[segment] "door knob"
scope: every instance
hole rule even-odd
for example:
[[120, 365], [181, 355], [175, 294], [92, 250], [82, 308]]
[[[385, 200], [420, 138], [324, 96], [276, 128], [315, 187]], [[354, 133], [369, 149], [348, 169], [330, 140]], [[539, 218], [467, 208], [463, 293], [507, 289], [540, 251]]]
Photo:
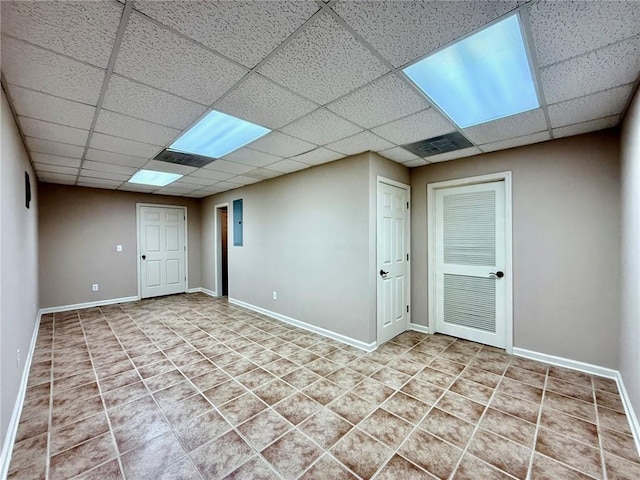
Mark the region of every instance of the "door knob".
[[141, 259], [142, 258], [144, 261], [146, 259], [146, 255], [142, 255]]
[[386, 272], [381, 269], [379, 273], [381, 277], [382, 276], [385, 276], [389, 273], [387, 272]]
[[504, 277], [504, 273], [501, 271], [497, 271], [499, 272], [490, 272], [489, 274], [498, 278], [500, 278]]

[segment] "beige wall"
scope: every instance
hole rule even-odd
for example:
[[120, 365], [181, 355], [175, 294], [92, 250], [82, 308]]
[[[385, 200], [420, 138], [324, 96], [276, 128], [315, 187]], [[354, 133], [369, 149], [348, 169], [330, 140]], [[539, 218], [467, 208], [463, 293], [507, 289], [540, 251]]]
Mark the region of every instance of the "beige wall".
[[619, 368], [636, 415], [640, 415], [640, 96], [637, 92], [623, 125], [621, 148], [622, 169], [621, 174], [622, 225], [621, 244], [621, 315]]
[[613, 131], [605, 131], [431, 165], [411, 170], [412, 192], [412, 276], [413, 322], [427, 324], [427, 204], [426, 187], [428, 183], [504, 171], [513, 171], [513, 276], [514, 346], [612, 368], [618, 367], [619, 293], [619, 135]]
[[[187, 206], [188, 238], [188, 287], [193, 288], [201, 286], [201, 224], [200, 200], [136, 193], [49, 184], [40, 184], [40, 213], [39, 217], [40, 253], [39, 271], [41, 308], [53, 307], [136, 296], [138, 292], [137, 281], [137, 254], [136, 203], [143, 203]], [[92, 292], [90, 286], [95, 283], [99, 284], [99, 292]], [[116, 244], [124, 245], [121, 253], [116, 252]]]
[[[203, 201], [203, 233], [204, 287], [215, 292], [214, 209], [216, 204], [230, 202], [243, 198], [244, 218], [244, 246], [236, 248], [231, 240], [229, 247], [229, 297], [367, 343], [375, 342], [375, 282], [370, 281], [376, 271], [371, 262], [371, 194], [375, 195], [375, 180], [377, 173], [408, 182], [407, 169], [369, 152], [210, 197]], [[272, 291], [278, 292], [278, 300], [272, 300]]]
[[[19, 391], [21, 379], [37, 317], [38, 303], [38, 285], [37, 280], [38, 248], [37, 227], [38, 203], [37, 181], [10, 110], [4, 91], [2, 89], [0, 110], [1, 120], [0, 128], [1, 144], [0, 167], [0, 229], [1, 233], [0, 248], [0, 393], [0, 442], [4, 445], [12, 413]], [[32, 200], [29, 210], [25, 206], [24, 177], [25, 170], [31, 176]], [[16, 364], [16, 349], [21, 351], [20, 363]]]

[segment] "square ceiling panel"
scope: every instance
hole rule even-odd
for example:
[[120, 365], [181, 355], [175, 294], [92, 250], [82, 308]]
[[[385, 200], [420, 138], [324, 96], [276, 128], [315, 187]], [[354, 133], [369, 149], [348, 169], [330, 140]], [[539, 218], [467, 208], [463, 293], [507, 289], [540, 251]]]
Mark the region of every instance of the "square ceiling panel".
[[123, 5], [110, 1], [79, 2], [65, 1], [60, 2], [46, 1], [2, 1], [1, 12], [2, 34], [10, 35], [57, 52], [106, 69], [110, 57], [123, 9]]
[[75, 175], [62, 174], [50, 173], [38, 173], [38, 180], [42, 182], [48, 183], [52, 183], [66, 185], [74, 185], [76, 181], [77, 176]]
[[292, 159], [306, 164], [313, 165], [318, 165], [331, 162], [339, 159], [344, 157], [345, 155], [329, 150], [325, 148], [320, 147], [316, 149], [302, 154], [294, 157]]
[[238, 175], [243, 174], [250, 171], [254, 169], [255, 167], [228, 161], [223, 159], [219, 159], [211, 163], [204, 167], [204, 169], [217, 171], [225, 173], [230, 173]]
[[31, 152], [36, 152], [74, 158], [82, 158], [84, 147], [46, 140], [27, 136], [25, 139], [27, 146]]
[[287, 159], [276, 163], [269, 166], [269, 170], [270, 169], [285, 173], [289, 173], [309, 168], [309, 165], [304, 163], [293, 160]]
[[373, 132], [393, 143], [398, 144], [405, 144], [415, 142], [447, 133], [457, 130], [449, 120], [448, 120], [434, 108], [430, 108], [420, 112], [372, 129]]
[[636, 1], [609, 1], [599, 2], [587, 0], [588, 1], [543, 1], [531, 4], [529, 14], [538, 63], [542, 67], [583, 54], [589, 51], [608, 45], [637, 34], [640, 23], [640, 11]]
[[423, 1], [355, 2], [341, 1], [331, 7], [373, 47], [396, 67], [403, 66], [467, 34], [517, 7], [519, 2], [513, 1]]
[[250, 148], [253, 150], [257, 150], [274, 155], [282, 157], [290, 157], [315, 149], [316, 145], [287, 135], [280, 132], [274, 131], [252, 143]]
[[213, 183], [217, 181], [222, 181], [227, 180], [231, 178], [237, 174], [231, 173], [226, 173], [218, 171], [211, 170], [203, 168], [200, 168], [191, 173], [191, 176], [197, 177], [203, 179], [208, 179], [209, 183]]
[[325, 104], [369, 82], [388, 71], [387, 67], [382, 63], [327, 13], [319, 16], [295, 38], [286, 44], [259, 68], [259, 72], [298, 93], [307, 97], [320, 104]]
[[18, 115], [24, 116], [88, 130], [90, 127], [95, 111], [95, 107], [81, 103], [68, 100], [13, 85], [8, 85], [10, 98]]
[[81, 160], [80, 158], [73, 158], [41, 153], [37, 152], [31, 152], [31, 158], [35, 163], [55, 165], [78, 168], [80, 166]]
[[94, 132], [91, 138], [90, 143], [91, 148], [129, 155], [150, 158], [160, 151], [162, 147], [161, 146], [144, 143], [103, 134], [98, 132]]
[[388, 74], [356, 91], [329, 104], [327, 108], [365, 128], [372, 128], [406, 116], [429, 107], [427, 100], [405, 81], [401, 79], [395, 74]]
[[517, 137], [546, 130], [547, 126], [544, 113], [541, 109], [537, 109], [471, 127], [463, 130], [463, 133], [473, 142], [477, 144], [482, 144], [504, 140], [510, 138]]
[[282, 160], [282, 157], [277, 156], [254, 150], [247, 148], [242, 148], [225, 156], [223, 159], [255, 167], [262, 167]]
[[281, 130], [285, 133], [319, 145], [322, 145], [359, 133], [362, 129], [327, 110], [323, 108], [317, 110], [285, 127]]
[[431, 162], [428, 161], [420, 158], [406, 162], [403, 163], [406, 167], [411, 168], [418, 167], [430, 164]]
[[164, 145], [170, 143], [181, 131], [176, 129], [137, 119], [132, 117], [107, 110], [101, 109], [97, 122], [95, 126], [95, 131], [124, 138], [126, 138], [156, 145]]
[[117, 75], [113, 75], [110, 80], [103, 104], [104, 108], [156, 123], [180, 129], [186, 128], [205, 112], [205, 106], [186, 100], [145, 85], [129, 80]]
[[2, 72], [7, 82], [13, 84], [87, 104], [96, 105], [98, 100], [105, 74], [104, 70], [43, 49], [13, 38], [3, 36], [1, 44], [2, 58]]
[[427, 160], [431, 163], [446, 161], [459, 158], [463, 158], [475, 155], [482, 153], [480, 149], [476, 147], [470, 147], [463, 149], [459, 150], [440, 154], [427, 157]]
[[328, 144], [326, 148], [348, 155], [352, 155], [367, 151], [376, 151], [385, 150], [390, 148], [394, 145], [369, 131], [364, 131], [353, 136]]
[[34, 166], [37, 172], [58, 173], [70, 175], [77, 175], [80, 168], [74, 167], [70, 167], [64, 166], [34, 163]]
[[228, 95], [215, 104], [215, 109], [271, 129], [276, 129], [318, 108], [316, 104], [305, 98], [300, 96], [257, 74], [253, 74], [247, 78]]
[[127, 181], [131, 176], [131, 174], [123, 174], [90, 169], [84, 165], [80, 173], [81, 178], [93, 178], [109, 180], [116, 180], [120, 182]]
[[229, 1], [191, 2], [165, 2], [138, 0], [134, 4], [134, 8], [190, 37], [248, 67], [253, 67], [312, 16], [319, 8], [315, 2], [308, 0], [298, 0], [270, 2], [233, 2]]
[[606, 117], [599, 119], [567, 126], [553, 129], [554, 138], [559, 138], [591, 132], [605, 129], [615, 127], [618, 123], [620, 119], [620, 115], [614, 115], [612, 116]]
[[627, 85], [587, 96], [548, 106], [548, 111], [552, 127], [555, 128], [614, 115], [620, 114], [624, 108], [629, 97], [633, 89], [633, 85]]
[[394, 147], [377, 153], [389, 159], [401, 163], [407, 162], [418, 159], [419, 157], [405, 149], [399, 146]]
[[172, 173], [176, 174], [185, 175], [193, 173], [197, 168], [184, 165], [176, 164], [169, 163], [156, 160], [151, 160], [144, 165], [144, 170], [149, 170], [157, 172]]
[[256, 169], [246, 173], [245, 176], [262, 179], [263, 180], [272, 178], [283, 175], [283, 172], [280, 172], [263, 168], [259, 168], [261, 169]]
[[131, 176], [135, 173], [137, 169], [133, 167], [124, 166], [120, 165], [115, 165], [107, 163], [98, 162], [87, 160], [83, 161], [83, 168], [88, 170], [118, 174]]
[[86, 154], [86, 160], [93, 160], [100, 162], [126, 166], [138, 168], [143, 166], [148, 160], [148, 158], [130, 156], [117, 153], [89, 148]]
[[483, 152], [488, 152], [507, 149], [516, 147], [550, 140], [550, 134], [546, 131], [545, 131], [532, 134], [491, 143], [485, 144], [480, 147]]
[[132, 14], [129, 20], [115, 66], [114, 72], [155, 87], [206, 105], [210, 105], [243, 76], [247, 73], [246, 69], [215, 54], [137, 14]]
[[585, 55], [552, 65], [541, 70], [541, 80], [547, 103], [553, 104], [633, 82], [637, 79], [640, 68], [640, 37], [635, 37], [598, 50]]
[[19, 117], [19, 122], [24, 135], [37, 138], [76, 145], [84, 147], [87, 141], [89, 131], [35, 119], [24, 117]]

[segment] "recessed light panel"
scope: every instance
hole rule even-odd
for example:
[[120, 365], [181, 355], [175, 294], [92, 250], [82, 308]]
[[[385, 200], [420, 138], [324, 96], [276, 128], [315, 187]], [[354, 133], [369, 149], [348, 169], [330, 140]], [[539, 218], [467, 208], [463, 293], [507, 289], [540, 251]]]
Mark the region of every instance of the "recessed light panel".
[[439, 107], [461, 128], [465, 128], [537, 108], [539, 104], [518, 15], [516, 14], [496, 23], [449, 46], [404, 69], [404, 73]]
[[180, 178], [184, 175], [142, 169], [135, 174], [127, 181], [131, 183], [164, 187]]
[[167, 148], [170, 150], [216, 158], [220, 158], [269, 133], [269, 129], [235, 117], [213, 110]]

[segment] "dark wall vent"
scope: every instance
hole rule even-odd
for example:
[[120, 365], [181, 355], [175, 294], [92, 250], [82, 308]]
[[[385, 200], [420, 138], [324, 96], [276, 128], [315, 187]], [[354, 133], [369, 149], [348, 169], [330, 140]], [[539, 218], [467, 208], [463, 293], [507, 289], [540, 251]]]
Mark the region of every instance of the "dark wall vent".
[[165, 149], [156, 156], [154, 160], [200, 168], [214, 161], [214, 158], [191, 154], [184, 153]]
[[406, 149], [422, 158], [466, 148], [473, 146], [474, 145], [459, 132], [453, 132], [448, 134], [404, 145], [402, 147]]

